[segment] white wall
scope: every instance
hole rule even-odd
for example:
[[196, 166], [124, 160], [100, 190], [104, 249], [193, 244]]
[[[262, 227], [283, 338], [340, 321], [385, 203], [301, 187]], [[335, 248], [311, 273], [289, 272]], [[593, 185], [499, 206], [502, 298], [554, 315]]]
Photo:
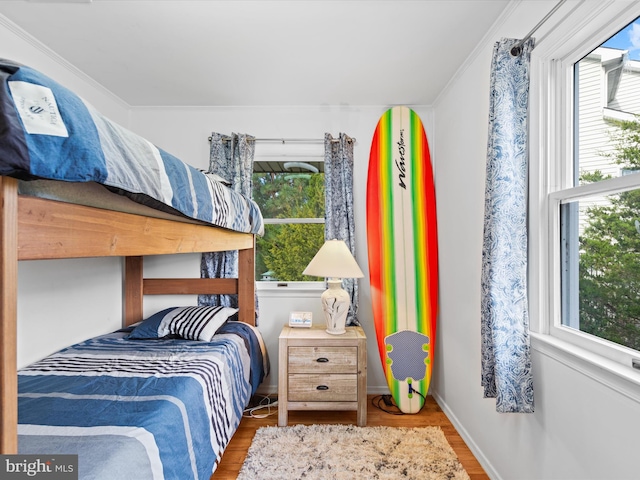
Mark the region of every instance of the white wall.
[[535, 414], [497, 414], [494, 399], [484, 399], [480, 381], [480, 268], [483, 228], [483, 213], [489, 95], [489, 75], [493, 42], [503, 37], [520, 38], [558, 2], [520, 2], [494, 31], [489, 42], [478, 50], [464, 71], [456, 78], [434, 106], [435, 125], [434, 148], [440, 243], [440, 316], [433, 392], [438, 402], [457, 427], [492, 478], [509, 480], [626, 479], [639, 478], [635, 440], [640, 429], [640, 404], [558, 360], [552, 351], [532, 341], [532, 356], [535, 396]]
[[[320, 106], [316, 107], [161, 108], [135, 108], [132, 113], [132, 128], [139, 133], [166, 150], [197, 167], [208, 167], [209, 151], [208, 138], [213, 131], [224, 133], [234, 132], [251, 134], [259, 138], [323, 138], [326, 131], [336, 137], [341, 131], [356, 139], [354, 154], [354, 203], [356, 223], [356, 258], [365, 275], [360, 281], [360, 301], [359, 318], [367, 335], [368, 355], [368, 388], [370, 393], [384, 393], [388, 391], [378, 355], [372, 321], [370, 293], [369, 293], [366, 239], [366, 215], [365, 202], [368, 161], [371, 140], [380, 115], [386, 110], [387, 106]], [[278, 336], [282, 327], [288, 320], [288, 312], [298, 310], [314, 311], [314, 322], [324, 322], [319, 300], [320, 292], [306, 291], [301, 294], [289, 295], [281, 291], [276, 292], [259, 290], [260, 312], [260, 328], [269, 349], [273, 375], [269, 376], [260, 391], [276, 392], [277, 388], [277, 366]], [[413, 107], [421, 117], [429, 136], [433, 127], [432, 109], [424, 107]], [[198, 274], [199, 256], [187, 256], [183, 261], [191, 263], [190, 270]]]

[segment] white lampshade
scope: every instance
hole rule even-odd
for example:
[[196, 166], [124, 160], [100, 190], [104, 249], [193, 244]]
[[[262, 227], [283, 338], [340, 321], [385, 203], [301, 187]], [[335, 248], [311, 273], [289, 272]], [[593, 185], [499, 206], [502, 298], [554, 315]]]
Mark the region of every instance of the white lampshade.
[[326, 241], [303, 272], [303, 274], [312, 276], [332, 278], [362, 278], [364, 275], [352, 254], [344, 241], [335, 239]]
[[341, 240], [328, 240], [320, 249], [302, 274], [323, 277], [330, 277], [328, 283], [329, 287], [321, 296], [322, 305], [326, 321], [326, 332], [335, 335], [344, 334], [346, 319], [349, 310], [350, 300], [349, 294], [342, 287], [342, 278], [360, 278], [364, 276], [345, 242]]

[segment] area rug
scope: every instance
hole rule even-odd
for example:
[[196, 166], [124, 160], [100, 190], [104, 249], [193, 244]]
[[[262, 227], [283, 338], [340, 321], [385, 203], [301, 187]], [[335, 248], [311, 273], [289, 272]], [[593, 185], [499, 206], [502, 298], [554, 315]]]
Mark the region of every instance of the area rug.
[[470, 480], [439, 427], [405, 428], [383, 427], [359, 427], [348, 425], [297, 425], [286, 427], [261, 427], [256, 433], [238, 477], [239, 480], [298, 480], [365, 479]]

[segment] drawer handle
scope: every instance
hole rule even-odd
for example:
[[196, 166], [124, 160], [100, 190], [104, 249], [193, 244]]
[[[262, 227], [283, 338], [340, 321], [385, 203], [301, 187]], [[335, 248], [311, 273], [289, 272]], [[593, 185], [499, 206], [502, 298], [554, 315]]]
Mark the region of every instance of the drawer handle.
[[316, 358], [316, 362], [323, 363], [328, 363], [329, 361], [329, 359], [325, 357], [321, 357], [317, 359]]
[[315, 388], [318, 390], [324, 391], [329, 390], [329, 387], [326, 385], [320, 385]]

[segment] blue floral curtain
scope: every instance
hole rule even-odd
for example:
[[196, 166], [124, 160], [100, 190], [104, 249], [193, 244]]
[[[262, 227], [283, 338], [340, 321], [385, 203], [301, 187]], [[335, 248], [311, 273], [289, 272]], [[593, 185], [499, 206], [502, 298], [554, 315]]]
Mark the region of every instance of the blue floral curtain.
[[[223, 135], [218, 133], [212, 133], [210, 147], [210, 157], [209, 172], [218, 175], [230, 183], [231, 188], [237, 192], [249, 197], [252, 197], [252, 182], [253, 162], [255, 147], [254, 137], [244, 134]], [[213, 252], [203, 253], [201, 259], [201, 278], [237, 278], [238, 272], [238, 251], [227, 251], [225, 252]], [[237, 295], [198, 295], [198, 305], [225, 306], [238, 308]]]
[[496, 411], [501, 412], [533, 413], [534, 409], [533, 383], [531, 367], [527, 294], [527, 234], [529, 73], [530, 53], [534, 45], [533, 38], [523, 43], [521, 55], [513, 56], [510, 52], [519, 40], [503, 39], [495, 44], [491, 70], [489, 132], [487, 155], [481, 288], [482, 384], [485, 398], [496, 398]]
[[[324, 142], [325, 196], [325, 240], [335, 239], [344, 240], [355, 258], [355, 227], [353, 203], [353, 139], [341, 132], [338, 139], [334, 139], [330, 134], [326, 132]], [[357, 279], [343, 279], [343, 288], [350, 294], [351, 302], [350, 309], [346, 321], [346, 326], [356, 326], [360, 325], [356, 316], [358, 308], [359, 297]]]

